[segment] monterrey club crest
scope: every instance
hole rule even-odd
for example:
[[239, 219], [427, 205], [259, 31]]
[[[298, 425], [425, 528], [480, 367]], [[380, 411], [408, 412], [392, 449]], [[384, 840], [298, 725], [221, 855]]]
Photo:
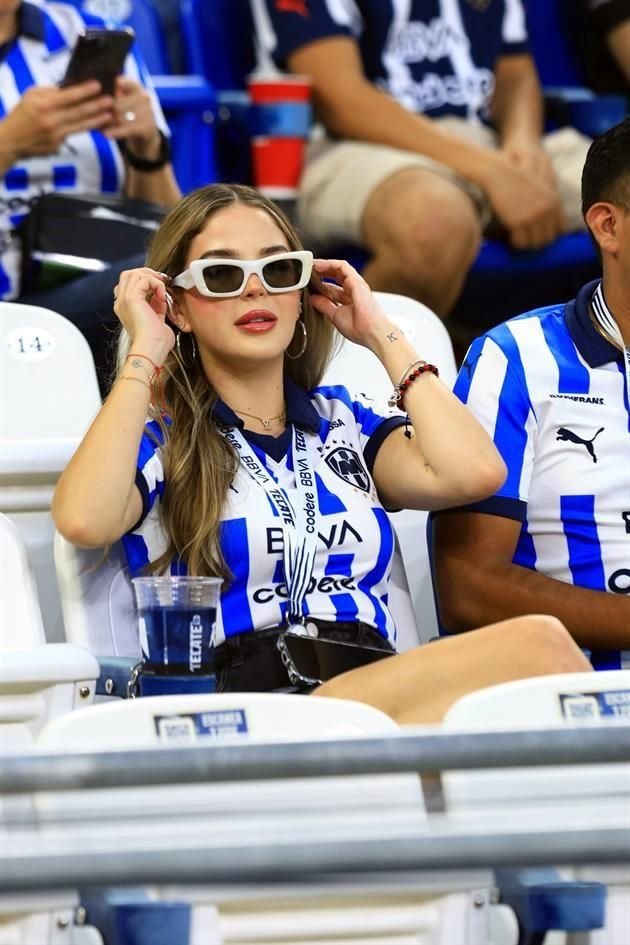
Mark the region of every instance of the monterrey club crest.
[[370, 491], [370, 482], [366, 471], [360, 460], [357, 452], [346, 447], [336, 447], [324, 458], [327, 464], [338, 477], [353, 486], [367, 493]]

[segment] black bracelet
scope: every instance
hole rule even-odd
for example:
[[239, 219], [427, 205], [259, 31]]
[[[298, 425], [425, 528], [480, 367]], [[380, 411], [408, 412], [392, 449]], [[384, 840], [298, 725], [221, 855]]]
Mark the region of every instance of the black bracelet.
[[170, 140], [162, 131], [158, 129], [160, 137], [160, 150], [156, 159], [147, 159], [136, 156], [129, 149], [125, 141], [119, 141], [119, 147], [121, 152], [131, 168], [142, 172], [146, 172], [150, 173], [159, 170], [169, 163], [171, 158], [171, 153]]

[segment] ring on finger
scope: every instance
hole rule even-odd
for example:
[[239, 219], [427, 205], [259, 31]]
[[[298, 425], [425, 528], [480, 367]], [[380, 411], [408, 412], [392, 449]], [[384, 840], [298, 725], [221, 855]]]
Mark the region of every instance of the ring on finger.
[[123, 116], [126, 121], [131, 122], [135, 121], [136, 117], [136, 113], [131, 110], [127, 110], [129, 111], [125, 111]]

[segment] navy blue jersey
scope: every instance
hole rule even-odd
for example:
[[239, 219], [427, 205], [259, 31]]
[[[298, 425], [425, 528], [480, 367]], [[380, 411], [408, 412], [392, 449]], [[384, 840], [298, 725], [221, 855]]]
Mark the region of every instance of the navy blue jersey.
[[273, 58], [278, 67], [285, 70], [290, 54], [312, 42], [326, 37], [345, 36], [354, 38], [358, 45], [366, 77], [410, 110], [432, 116], [449, 115], [485, 119], [494, 88], [494, 69], [499, 56], [528, 52], [524, 11], [520, 0], [251, 0], [257, 29], [259, 47], [263, 59]]

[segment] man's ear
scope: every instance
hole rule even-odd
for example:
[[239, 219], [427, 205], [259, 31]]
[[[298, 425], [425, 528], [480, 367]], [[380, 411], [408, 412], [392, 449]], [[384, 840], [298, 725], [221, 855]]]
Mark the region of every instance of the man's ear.
[[585, 214], [585, 221], [602, 252], [613, 256], [618, 250], [619, 246], [618, 234], [619, 210], [615, 205], [607, 202], [599, 202], [592, 205]]

